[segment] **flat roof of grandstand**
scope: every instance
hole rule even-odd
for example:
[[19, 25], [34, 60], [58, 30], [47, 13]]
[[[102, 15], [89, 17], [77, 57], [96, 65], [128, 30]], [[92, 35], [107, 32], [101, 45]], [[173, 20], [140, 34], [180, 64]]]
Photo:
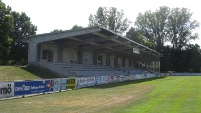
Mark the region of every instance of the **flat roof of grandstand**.
[[[135, 58], [142, 60], [145, 59], [153, 59], [160, 57], [161, 54], [158, 52], [140, 44], [123, 36], [121, 36], [117, 34], [112, 31], [99, 26], [96, 27], [88, 27], [74, 30], [70, 30], [41, 34], [32, 36], [25, 39], [21, 40], [21, 42], [30, 43], [37, 43], [35, 44], [46, 42], [62, 43], [66, 46], [72, 47], [75, 48], [82, 48], [82, 50], [90, 50], [102, 52], [111, 53], [119, 55], [123, 55], [132, 56], [135, 54]], [[139, 52], [137, 56], [134, 52], [133, 54], [135, 48], [137, 48], [137, 52], [138, 50]]]

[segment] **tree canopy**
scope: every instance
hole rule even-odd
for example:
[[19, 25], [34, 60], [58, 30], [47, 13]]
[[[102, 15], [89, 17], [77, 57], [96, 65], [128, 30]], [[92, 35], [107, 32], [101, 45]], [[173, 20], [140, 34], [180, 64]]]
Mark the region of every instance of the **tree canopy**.
[[150, 48], [154, 48], [154, 45], [152, 41], [149, 41], [151, 40], [147, 38], [140, 33], [140, 31], [135, 28], [131, 27], [127, 33], [126, 32], [126, 37], [138, 43], [146, 46]]
[[61, 32], [63, 30], [59, 29], [61, 30], [58, 29], [55, 29], [49, 33]]
[[11, 42], [13, 41], [12, 38], [9, 37], [9, 32], [13, 27], [13, 16], [11, 14], [11, 9], [10, 7], [6, 7], [6, 5], [0, 0], [0, 64], [3, 63], [4, 59], [5, 61], [5, 56], [9, 54], [11, 47]]
[[146, 11], [144, 14], [140, 13], [139, 14], [135, 22], [135, 27], [147, 38], [154, 43], [155, 49], [160, 52], [162, 47], [164, 46], [164, 43], [170, 41], [174, 49], [181, 49], [185, 47], [188, 43], [189, 41], [197, 38], [198, 37], [197, 34], [193, 34], [193, 30], [197, 28], [199, 25], [199, 24], [196, 20], [192, 20], [191, 18], [192, 14], [189, 9], [185, 8], [171, 8], [164, 6], [154, 12], [150, 11]]
[[72, 28], [72, 30], [83, 28], [82, 26], [74, 25]]
[[0, 1], [0, 64], [5, 64], [9, 62], [9, 64], [12, 63], [23, 60], [27, 59], [28, 49], [27, 45], [17, 42], [17, 39], [24, 38], [29, 37], [27, 36], [35, 35], [36, 33], [37, 28], [36, 26], [32, 24], [31, 20], [24, 12], [20, 13], [16, 12], [17, 11], [12, 11], [10, 7], [5, 5], [1, 0]]
[[90, 14], [89, 19], [89, 26], [101, 26], [111, 30], [115, 32], [115, 33], [122, 34], [128, 29], [131, 22], [126, 18], [125, 19], [123, 10], [118, 10], [117, 8], [113, 7], [108, 8], [104, 7], [99, 7], [95, 15]]
[[170, 13], [169, 18], [168, 16], [167, 27], [167, 31], [168, 35], [167, 35], [169, 40], [172, 44], [174, 49], [182, 49], [182, 48], [187, 46], [189, 41], [198, 38], [198, 37], [197, 33], [193, 33], [193, 30], [199, 27], [199, 23], [195, 20], [192, 20], [191, 18], [192, 14], [189, 9], [185, 8], [173, 8]]
[[10, 30], [9, 35], [13, 40], [11, 46], [11, 51], [8, 58], [11, 59], [16, 59], [14, 60], [19, 61], [27, 59], [28, 51], [28, 45], [26, 44], [21, 43], [17, 42], [17, 39], [23, 38], [27, 38], [28, 36], [35, 35], [37, 30], [37, 28], [36, 26], [32, 24], [30, 17], [27, 16], [26, 13], [23, 12], [19, 13], [15, 11], [12, 11], [11, 14], [12, 15], [14, 20], [13, 24], [13, 28]]

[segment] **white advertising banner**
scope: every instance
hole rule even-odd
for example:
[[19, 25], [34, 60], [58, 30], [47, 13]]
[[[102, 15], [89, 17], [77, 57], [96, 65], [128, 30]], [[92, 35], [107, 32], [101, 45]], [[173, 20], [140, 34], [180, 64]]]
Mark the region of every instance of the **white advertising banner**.
[[141, 79], [141, 75], [139, 74], [136, 75], [137, 79]]
[[79, 88], [91, 86], [95, 86], [96, 83], [95, 78], [96, 77], [80, 77], [82, 78], [77, 78], [76, 87], [77, 88]]
[[137, 79], [144, 79], [144, 74], [139, 74], [138, 76], [139, 78]]
[[156, 77], [156, 74], [151, 74], [152, 79], [154, 77]]
[[114, 77], [112, 76], [108, 76], [108, 83], [114, 83]]
[[107, 76], [97, 76], [95, 77], [96, 81], [96, 85], [105, 84], [109, 83], [108, 82], [108, 80]]
[[0, 82], [0, 98], [5, 98], [14, 96], [14, 82]]
[[123, 75], [127, 77], [127, 80], [132, 80], [131, 77], [131, 75]]
[[150, 78], [152, 76], [150, 74], [146, 74], [146, 78]]
[[114, 82], [119, 82], [120, 80], [118, 75], [114, 75], [113, 78]]
[[123, 75], [120, 75], [120, 82], [124, 82], [124, 81], [128, 80], [128, 77]]
[[136, 80], [137, 78], [137, 76], [135, 75], [130, 75], [130, 80]]

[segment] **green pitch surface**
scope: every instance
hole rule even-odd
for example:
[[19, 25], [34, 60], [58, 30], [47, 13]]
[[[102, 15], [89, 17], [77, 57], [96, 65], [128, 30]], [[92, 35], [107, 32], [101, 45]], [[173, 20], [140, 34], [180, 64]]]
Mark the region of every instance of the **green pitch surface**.
[[94, 87], [86, 88], [75, 90], [58, 93], [42, 95], [17, 99], [0, 101], [0, 112], [5, 113], [53, 113], [201, 113], [201, 76], [195, 76], [189, 77], [183, 76], [185, 77], [171, 77], [152, 79], [133, 81], [127, 81], [129, 82], [111, 84]]

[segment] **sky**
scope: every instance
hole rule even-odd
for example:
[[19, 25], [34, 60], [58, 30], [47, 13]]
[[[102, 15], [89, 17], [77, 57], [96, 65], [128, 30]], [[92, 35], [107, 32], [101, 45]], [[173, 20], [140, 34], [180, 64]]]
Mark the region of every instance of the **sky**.
[[[14, 11], [20, 12], [24, 12], [30, 17], [33, 24], [37, 26], [37, 34], [48, 33], [54, 30], [55, 29], [59, 29], [66, 30], [70, 29], [75, 25], [84, 26], [82, 27], [87, 27], [89, 22], [88, 19], [90, 14], [95, 14], [99, 6], [100, 7], [115, 7], [120, 10], [123, 10], [125, 14], [125, 17], [129, 19], [132, 23], [131, 22], [131, 26], [133, 26], [137, 16], [140, 12], [143, 13], [146, 11], [150, 10], [154, 11], [160, 7], [161, 6], [167, 6], [171, 8], [173, 8], [177, 7], [181, 8], [185, 7], [191, 10], [189, 11], [193, 13], [192, 19], [197, 21], [201, 23], [201, 17], [199, 0], [2, 0], [5, 4], [10, 6]], [[196, 31], [200, 36], [200, 39], [196, 40], [191, 43], [198, 43], [201, 47], [201, 32], [199, 27]]]

